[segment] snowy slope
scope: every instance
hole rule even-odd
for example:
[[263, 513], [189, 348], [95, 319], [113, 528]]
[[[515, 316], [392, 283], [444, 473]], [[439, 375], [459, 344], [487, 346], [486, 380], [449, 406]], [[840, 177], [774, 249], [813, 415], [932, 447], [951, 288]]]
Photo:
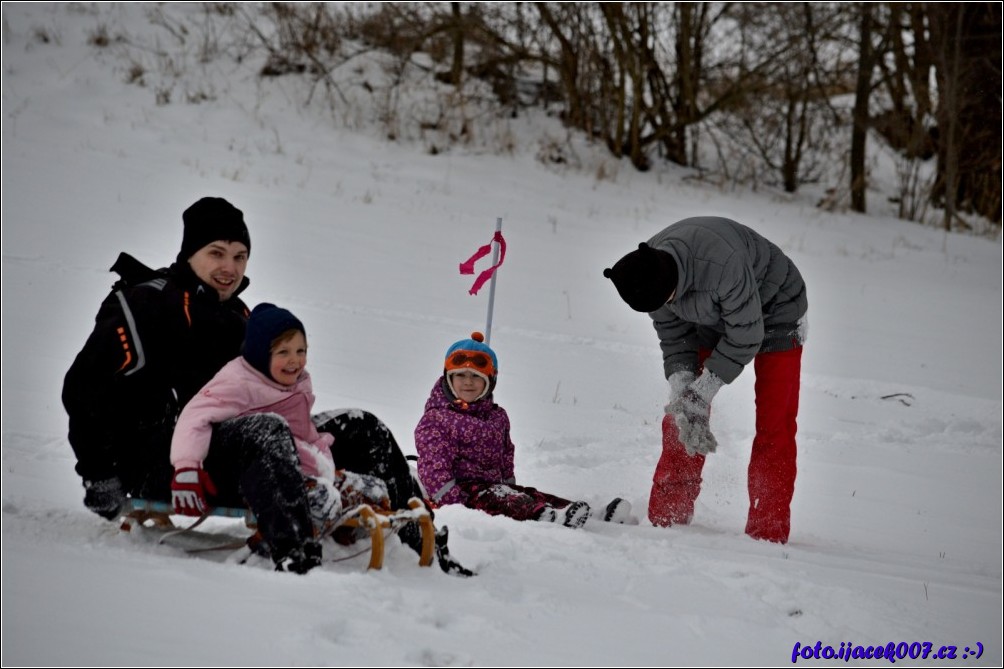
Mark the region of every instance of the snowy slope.
[[[139, 5], [3, 4], [2, 169], [2, 660], [4, 665], [790, 665], [794, 645], [921, 643], [985, 649], [975, 666], [1001, 665], [1002, 459], [1001, 242], [934, 231], [882, 215], [882, 194], [871, 193], [874, 216], [825, 213], [813, 207], [810, 195], [728, 192], [695, 184], [668, 167], [642, 175], [579, 143], [580, 170], [536, 160], [541, 136], [565, 137], [552, 120], [528, 117], [503, 122], [518, 147], [508, 154], [485, 145], [431, 155], [417, 142], [389, 143], [300, 104], [305, 97], [292, 79], [258, 83], [251, 66], [192, 63], [171, 104], [156, 105], [153, 87], [126, 86], [121, 58], [85, 44], [99, 24], [137, 36], [149, 30]], [[85, 510], [59, 398], [62, 379], [113, 279], [107, 270], [121, 249], [153, 265], [171, 262], [180, 243], [180, 212], [203, 194], [224, 196], [244, 211], [253, 238], [247, 302], [276, 301], [307, 324], [318, 409], [358, 406], [382, 416], [407, 452], [414, 452], [412, 432], [449, 344], [484, 326], [488, 290], [473, 298], [456, 266], [489, 238], [501, 215], [510, 252], [500, 272], [492, 340], [502, 368], [496, 396], [513, 418], [519, 481], [597, 504], [624, 495], [643, 519], [638, 526], [589, 525], [582, 531], [513, 521], [448, 506], [436, 516], [450, 527], [454, 555], [480, 574], [467, 581], [417, 567], [412, 554], [393, 543], [382, 572], [365, 572], [366, 557], [326, 566], [302, 578], [197, 558], [124, 533]], [[709, 458], [693, 526], [655, 529], [644, 518], [665, 393], [658, 346], [648, 318], [625, 307], [600, 271], [674, 219], [697, 214], [729, 215], [765, 233], [796, 261], [809, 283], [810, 335], [803, 362], [797, 480], [790, 545], [768, 545], [745, 538], [745, 473], [753, 431], [752, 369], [719, 394], [713, 419], [720, 451]], [[181, 87], [213, 91], [213, 100], [185, 103]], [[239, 524], [218, 522], [220, 531], [240, 532]]]

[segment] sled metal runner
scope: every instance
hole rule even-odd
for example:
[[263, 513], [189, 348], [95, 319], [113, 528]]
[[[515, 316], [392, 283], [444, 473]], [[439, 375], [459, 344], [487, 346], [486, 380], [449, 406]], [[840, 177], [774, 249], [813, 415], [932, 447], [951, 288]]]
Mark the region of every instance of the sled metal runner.
[[[385, 532], [392, 532], [409, 523], [417, 523], [421, 532], [422, 548], [419, 560], [419, 566], [427, 567], [433, 565], [435, 545], [435, 531], [430, 514], [419, 498], [411, 498], [408, 509], [385, 511], [363, 504], [346, 513], [332, 531], [340, 527], [360, 528], [367, 531], [370, 541], [370, 558], [368, 569], [380, 570], [383, 566], [385, 542]], [[171, 504], [136, 498], [130, 498], [123, 512], [120, 529], [129, 533], [137, 524], [144, 527], [148, 526], [166, 532], [157, 543], [164, 543], [167, 539], [193, 531], [211, 516], [242, 519], [247, 527], [253, 530], [257, 528], [256, 518], [249, 509], [229, 507], [213, 507], [189, 526], [177, 527], [170, 517], [175, 514]], [[228, 544], [219, 548], [232, 547]]]

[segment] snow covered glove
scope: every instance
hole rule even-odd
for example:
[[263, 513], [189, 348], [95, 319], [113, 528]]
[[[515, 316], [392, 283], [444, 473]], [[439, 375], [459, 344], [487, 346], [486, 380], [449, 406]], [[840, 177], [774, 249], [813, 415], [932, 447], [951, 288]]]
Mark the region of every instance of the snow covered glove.
[[333, 483], [321, 478], [306, 477], [306, 494], [310, 516], [315, 530], [315, 536], [323, 537], [332, 533], [341, 517], [342, 513], [342, 502], [340, 493]]
[[108, 520], [116, 520], [126, 500], [126, 496], [118, 478], [113, 478], [97, 481], [84, 481], [85, 492], [84, 503], [87, 508], [93, 512]]
[[216, 489], [208, 474], [205, 470], [193, 468], [181, 468], [176, 470], [171, 484], [172, 492], [172, 500], [175, 513], [184, 515], [201, 516], [210, 508], [207, 499], [207, 493], [212, 496], [217, 493]]
[[381, 479], [373, 475], [359, 474], [344, 470], [337, 470], [334, 479], [334, 484], [340, 491], [343, 508], [350, 509], [365, 504], [387, 511], [391, 510], [389, 495], [386, 483]]
[[706, 371], [686, 388], [679, 397], [673, 400], [666, 408], [666, 412], [672, 415], [678, 428], [680, 440], [689, 455], [714, 453], [717, 447], [717, 442], [710, 430], [710, 402], [724, 383], [717, 375], [710, 371]]
[[668, 377], [669, 391], [668, 398], [668, 402], [665, 406], [666, 413], [670, 413], [670, 405], [683, 394], [683, 392], [695, 381], [695, 373], [688, 371], [678, 371]]

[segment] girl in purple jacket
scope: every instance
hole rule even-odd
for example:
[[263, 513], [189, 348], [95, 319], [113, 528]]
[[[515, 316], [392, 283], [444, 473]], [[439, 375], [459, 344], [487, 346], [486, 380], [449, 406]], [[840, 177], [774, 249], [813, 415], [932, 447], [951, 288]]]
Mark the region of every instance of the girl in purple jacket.
[[[590, 506], [584, 501], [572, 501], [514, 483], [514, 445], [510, 437], [510, 422], [507, 412], [492, 399], [497, 379], [498, 361], [495, 352], [484, 343], [484, 335], [475, 331], [470, 338], [456, 342], [446, 352], [443, 375], [437, 380], [425, 405], [425, 411], [415, 431], [419, 476], [432, 502], [437, 505], [458, 503], [494, 515], [504, 515], [517, 520], [534, 520], [559, 523], [572, 528], [581, 527], [591, 515]], [[617, 497], [604, 509], [603, 520], [624, 523], [630, 516], [630, 503]]]

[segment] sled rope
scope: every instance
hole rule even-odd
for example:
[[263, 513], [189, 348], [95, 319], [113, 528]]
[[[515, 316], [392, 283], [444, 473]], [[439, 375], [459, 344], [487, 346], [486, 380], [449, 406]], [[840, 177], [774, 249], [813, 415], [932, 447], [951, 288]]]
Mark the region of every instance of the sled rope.
[[193, 523], [191, 525], [167, 532], [158, 539], [158, 544], [163, 544], [168, 540], [176, 536], [182, 535], [192, 531], [204, 523], [206, 519], [212, 515], [210, 510], [207, 510]]

